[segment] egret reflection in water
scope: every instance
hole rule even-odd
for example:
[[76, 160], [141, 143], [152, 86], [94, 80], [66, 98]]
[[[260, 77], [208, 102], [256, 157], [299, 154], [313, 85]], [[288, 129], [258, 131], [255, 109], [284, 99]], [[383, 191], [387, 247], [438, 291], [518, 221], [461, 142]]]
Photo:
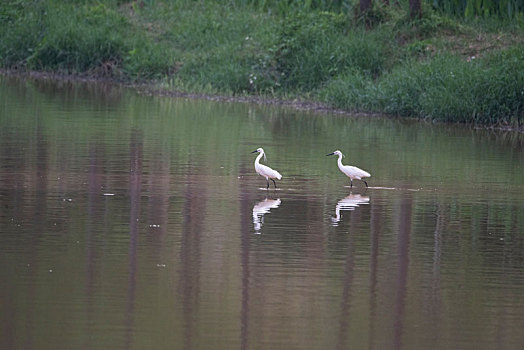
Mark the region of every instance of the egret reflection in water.
[[335, 217], [331, 218], [333, 226], [338, 226], [338, 222], [339, 222], [341, 218], [340, 211], [351, 211], [363, 204], [368, 204], [370, 200], [368, 196], [363, 196], [359, 194], [349, 194], [348, 196], [338, 201], [335, 210]]
[[259, 234], [264, 220], [263, 216], [271, 211], [269, 210], [278, 208], [281, 203], [281, 199], [270, 199], [266, 198], [266, 199], [260, 201], [255, 204], [253, 208], [253, 220], [254, 228], [257, 234]]

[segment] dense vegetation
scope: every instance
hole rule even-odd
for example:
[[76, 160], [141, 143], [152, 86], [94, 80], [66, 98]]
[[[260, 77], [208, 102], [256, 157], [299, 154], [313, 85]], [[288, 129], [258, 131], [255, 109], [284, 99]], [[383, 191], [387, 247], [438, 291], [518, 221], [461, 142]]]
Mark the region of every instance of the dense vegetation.
[[423, 3], [422, 17], [415, 20], [408, 17], [407, 0], [389, 5], [377, 0], [366, 13], [360, 13], [356, 2], [337, 0], [328, 1], [254, 0], [103, 1], [7, 0], [0, 3], [0, 64], [4, 69], [48, 71], [129, 81], [154, 82], [166, 89], [227, 95], [251, 95], [306, 99], [325, 103], [333, 107], [357, 111], [378, 112], [436, 120], [519, 126], [524, 124], [524, 9], [520, 0], [437, 0]]

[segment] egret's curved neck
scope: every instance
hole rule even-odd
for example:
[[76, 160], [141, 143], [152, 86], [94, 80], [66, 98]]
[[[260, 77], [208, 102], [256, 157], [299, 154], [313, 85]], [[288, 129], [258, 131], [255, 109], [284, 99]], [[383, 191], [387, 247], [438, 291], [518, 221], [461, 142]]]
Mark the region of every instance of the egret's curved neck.
[[263, 157], [264, 153], [262, 152], [260, 152], [255, 161], [255, 164], [260, 164], [260, 159]]
[[338, 162], [337, 160], [339, 168], [343, 166], [342, 161], [343, 155], [341, 154], [339, 155], [338, 156]]

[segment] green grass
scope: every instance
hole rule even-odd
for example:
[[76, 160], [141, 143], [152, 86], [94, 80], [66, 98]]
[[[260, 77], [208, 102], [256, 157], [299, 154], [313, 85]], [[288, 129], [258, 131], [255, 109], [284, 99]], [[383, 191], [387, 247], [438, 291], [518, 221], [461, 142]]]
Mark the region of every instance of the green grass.
[[86, 4], [62, 3], [58, 1], [36, 2], [12, 1], [3, 5], [1, 13], [4, 20], [1, 33], [3, 38], [0, 45], [0, 58], [4, 67], [14, 67], [34, 70], [55, 71], [63, 73], [87, 73], [100, 76], [139, 78], [153, 78], [169, 72], [172, 59], [168, 48], [156, 44], [148, 39], [144, 32], [132, 25], [129, 18], [115, 8], [101, 3]]
[[0, 5], [0, 66], [9, 69], [47, 71], [96, 77], [108, 77], [125, 81], [158, 82], [164, 88], [181, 91], [233, 95], [250, 95], [280, 97], [308, 97], [335, 107], [351, 110], [379, 112], [434, 120], [486, 124], [522, 124], [524, 22], [519, 13], [510, 18], [491, 17], [460, 19], [441, 14], [425, 4], [422, 18], [412, 22], [407, 14], [405, 0], [398, 6], [385, 7], [378, 1], [366, 16], [354, 15], [357, 2], [341, 1], [333, 2], [311, 1], [299, 6], [296, 2], [276, 1], [225, 1], [217, 0], [195, 1], [109, 1], [7, 0]]
[[428, 61], [415, 61], [399, 66], [375, 81], [364, 76], [358, 71], [338, 78], [332, 81], [319, 91], [319, 98], [338, 108], [381, 112], [395, 115], [416, 117], [439, 121], [489, 124], [518, 125], [524, 123], [524, 50], [522, 46], [517, 46], [504, 51], [492, 53], [482, 59], [470, 59], [469, 62], [453, 55], [441, 55]]

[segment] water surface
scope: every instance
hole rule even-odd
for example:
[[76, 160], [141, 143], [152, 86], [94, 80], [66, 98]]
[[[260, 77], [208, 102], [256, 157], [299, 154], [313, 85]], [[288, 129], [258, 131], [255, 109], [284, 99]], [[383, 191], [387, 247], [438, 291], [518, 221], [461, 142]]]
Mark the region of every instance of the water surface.
[[[0, 314], [0, 348], [5, 349], [364, 349], [521, 349], [524, 345], [524, 135], [388, 119], [341, 116], [254, 105], [141, 96], [116, 86], [10, 79], [0, 78]], [[352, 188], [336, 166], [336, 158], [324, 156], [338, 148], [345, 154], [344, 163], [358, 166], [372, 173], [368, 190], [357, 180]], [[264, 147], [268, 164], [283, 174], [283, 180], [266, 192], [266, 180], [254, 174], [252, 150]]]

